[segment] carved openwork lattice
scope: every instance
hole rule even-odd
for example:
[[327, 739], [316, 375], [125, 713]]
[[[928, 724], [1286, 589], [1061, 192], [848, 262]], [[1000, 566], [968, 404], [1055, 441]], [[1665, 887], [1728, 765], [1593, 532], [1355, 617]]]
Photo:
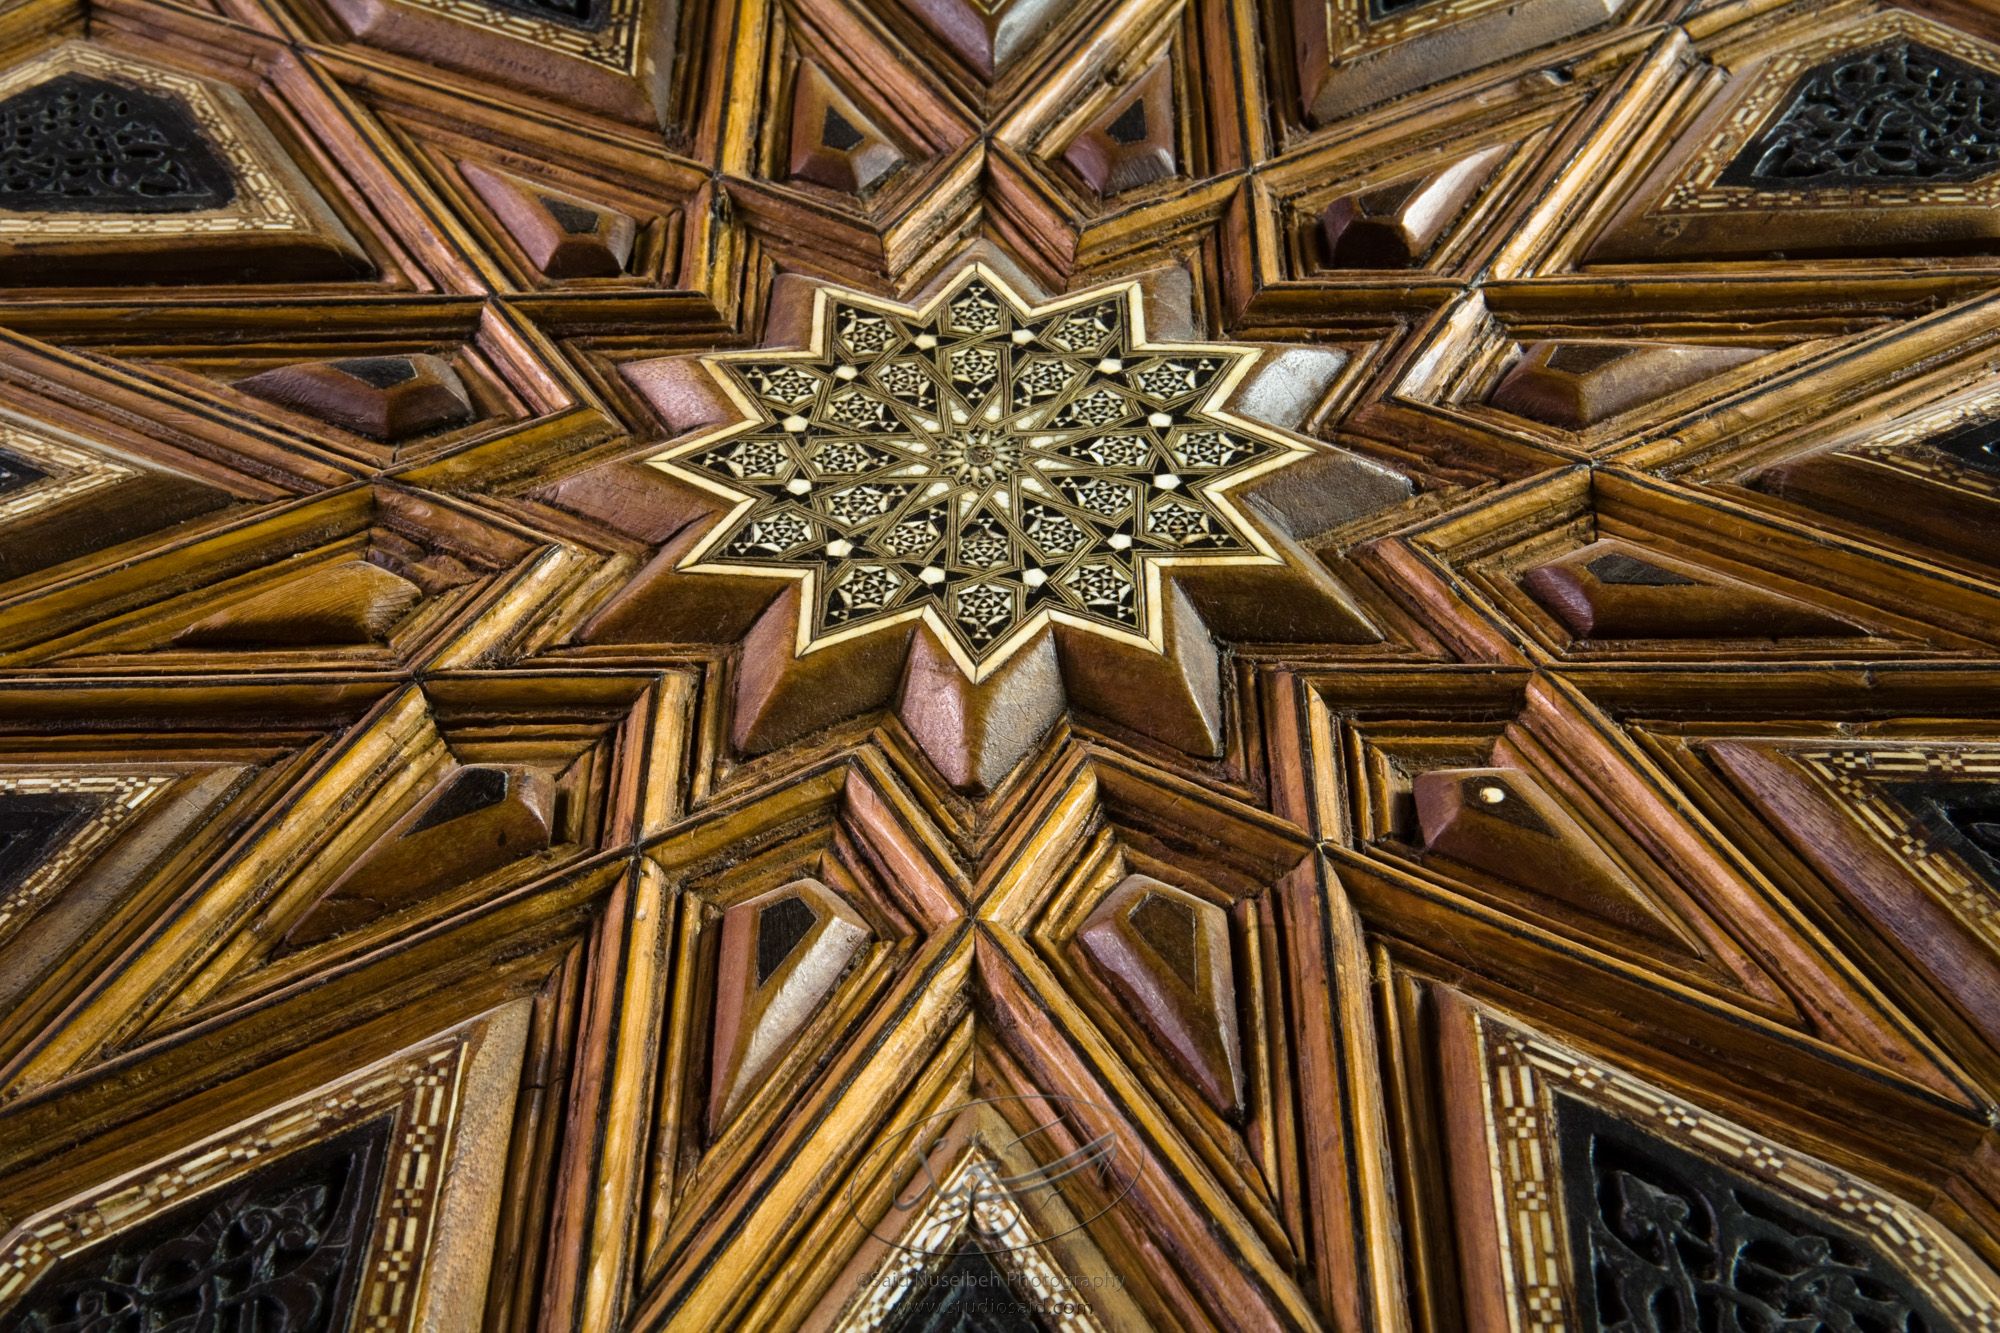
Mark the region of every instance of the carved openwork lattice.
[[90, 1250], [68, 1258], [45, 1272], [9, 1317], [21, 1333], [89, 1333], [102, 1329], [257, 1328], [282, 1333], [334, 1333], [349, 1326], [357, 1281], [369, 1247], [389, 1125], [382, 1121], [298, 1152], [276, 1157], [268, 1166], [217, 1195], [197, 1196]]
[[1775, 120], [1746, 145], [1718, 180], [1722, 184], [1772, 188], [1870, 183], [1970, 181], [2000, 169], [2000, 77], [1926, 46], [1904, 40], [1867, 51], [1844, 53], [1804, 75]]
[[1587, 1325], [1611, 1333], [1662, 1333], [1683, 1329], [1823, 1329], [1841, 1333], [1929, 1333], [1951, 1327], [1903, 1275], [1885, 1262], [1866, 1241], [1691, 1153], [1645, 1136], [1587, 1104], [1563, 1097], [1557, 1103], [1568, 1217], [1580, 1302]]
[[20, 211], [52, 211], [168, 213], [220, 208], [236, 196], [231, 173], [184, 107], [156, 93], [79, 74], [66, 74], [0, 101], [0, 204]]

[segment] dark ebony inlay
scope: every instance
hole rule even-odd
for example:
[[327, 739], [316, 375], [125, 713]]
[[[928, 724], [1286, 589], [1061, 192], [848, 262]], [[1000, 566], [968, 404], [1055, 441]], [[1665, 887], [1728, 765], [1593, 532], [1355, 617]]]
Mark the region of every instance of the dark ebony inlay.
[[833, 106], [827, 106], [822, 123], [822, 145], [836, 151], [847, 152], [861, 145], [865, 140], [865, 136]]
[[602, 29], [610, 15], [610, 0], [482, 0], [495, 9], [509, 10], [553, 21], [567, 26], [591, 30]]
[[758, 985], [762, 986], [793, 951], [819, 918], [809, 903], [798, 897], [791, 897], [761, 910], [757, 919], [756, 961]]
[[48, 473], [39, 466], [11, 453], [0, 451], [0, 495], [24, 488], [47, 477]]
[[7, 894], [20, 887], [48, 856], [77, 833], [102, 808], [103, 796], [77, 792], [13, 792], [0, 795], [0, 894]]
[[591, 235], [597, 230], [600, 215], [594, 211], [560, 200], [544, 196], [538, 200], [567, 235]]
[[1642, 349], [1628, 344], [1578, 342], [1560, 344], [1550, 353], [1545, 362], [1548, 369], [1579, 375], [1584, 375], [1624, 360], [1638, 353]]
[[1910, 813], [1929, 840], [1933, 849], [1953, 853], [1995, 890], [2000, 892], [2000, 785], [1979, 783], [1919, 782], [1887, 784], [1889, 796]]
[[2000, 476], [2000, 418], [1963, 425], [1945, 436], [1924, 441], [1926, 446], [1939, 451], [1967, 466], [1982, 472]]
[[452, 821], [499, 803], [509, 794], [510, 778], [506, 770], [495, 767], [470, 767], [455, 774], [444, 791], [411, 826], [405, 836]]
[[1860, 1236], [1799, 1207], [1751, 1178], [1676, 1147], [1582, 1102], [1561, 1096], [1556, 1101], [1565, 1209], [1581, 1316], [1576, 1326], [1606, 1333], [1687, 1333], [1744, 1330], [1822, 1330], [1826, 1333], [1941, 1333], [1951, 1327], [1912, 1282]]
[[1434, 2], [1434, 0], [1367, 0], [1369, 18], [1377, 20], [1398, 16], [1409, 11]]
[[180, 213], [222, 208], [235, 198], [235, 184], [226, 164], [182, 103], [147, 90], [71, 72], [25, 90], [0, 102], [0, 207], [23, 212], [119, 213]]
[[1135, 932], [1152, 946], [1176, 977], [1192, 990], [1198, 983], [1198, 966], [1199, 924], [1187, 904], [1149, 892], [1133, 910], [1130, 919]]
[[1844, 53], [1804, 74], [1788, 95], [1777, 118], [1745, 146], [1718, 179], [1722, 185], [1772, 188], [1968, 181], [2000, 169], [2000, 77], [1924, 45], [1899, 42], [1869, 50]]
[[368, 357], [344, 359], [331, 363], [333, 368], [376, 389], [385, 390], [410, 381], [416, 377], [418, 371], [407, 357]]
[[1586, 563], [1585, 567], [1601, 584], [1614, 585], [1671, 586], [1693, 585], [1693, 580], [1626, 554], [1611, 553], [1597, 557]]
[[1145, 142], [1149, 129], [1145, 100], [1142, 96], [1136, 99], [1107, 126], [1105, 132], [1110, 139], [1122, 145], [1130, 145]]

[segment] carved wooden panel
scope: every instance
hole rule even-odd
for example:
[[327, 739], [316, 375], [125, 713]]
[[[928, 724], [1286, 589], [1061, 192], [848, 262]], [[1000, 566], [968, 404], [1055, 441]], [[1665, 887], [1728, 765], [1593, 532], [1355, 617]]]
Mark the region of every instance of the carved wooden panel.
[[2000, 1327], [2000, 10], [1967, 0], [27, 0], [0, 8], [0, 1330], [1336, 1330], [1352, 1333], [1975, 1333]]

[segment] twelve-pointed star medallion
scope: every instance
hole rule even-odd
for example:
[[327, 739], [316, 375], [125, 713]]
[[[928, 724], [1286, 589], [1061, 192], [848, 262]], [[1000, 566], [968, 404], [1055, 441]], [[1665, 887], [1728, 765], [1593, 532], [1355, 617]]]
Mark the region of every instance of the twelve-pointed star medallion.
[[1050, 621], [1161, 648], [1160, 567], [1172, 564], [1277, 564], [1280, 556], [1229, 499], [1232, 487], [1308, 456], [1308, 446], [1230, 414], [1220, 406], [1258, 355], [1252, 347], [1147, 341], [1138, 284], [1099, 287], [1041, 306], [1022, 300], [995, 272], [975, 263], [919, 308], [822, 287], [815, 296], [811, 346], [800, 352], [747, 351], [700, 357], [722, 381], [744, 416], [653, 458], [654, 465], [726, 499], [734, 507], [682, 561], [688, 572], [799, 577], [804, 583], [798, 652], [920, 617], [936, 632], [967, 676], [980, 680]]

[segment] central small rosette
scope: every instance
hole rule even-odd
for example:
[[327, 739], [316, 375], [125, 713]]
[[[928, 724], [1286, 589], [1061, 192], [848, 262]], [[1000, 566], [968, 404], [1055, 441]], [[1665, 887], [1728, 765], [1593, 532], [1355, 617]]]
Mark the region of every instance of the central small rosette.
[[963, 486], [986, 489], [1011, 479], [1021, 460], [1021, 449], [1010, 434], [1001, 428], [973, 424], [947, 431], [937, 438], [935, 446], [939, 470]]

